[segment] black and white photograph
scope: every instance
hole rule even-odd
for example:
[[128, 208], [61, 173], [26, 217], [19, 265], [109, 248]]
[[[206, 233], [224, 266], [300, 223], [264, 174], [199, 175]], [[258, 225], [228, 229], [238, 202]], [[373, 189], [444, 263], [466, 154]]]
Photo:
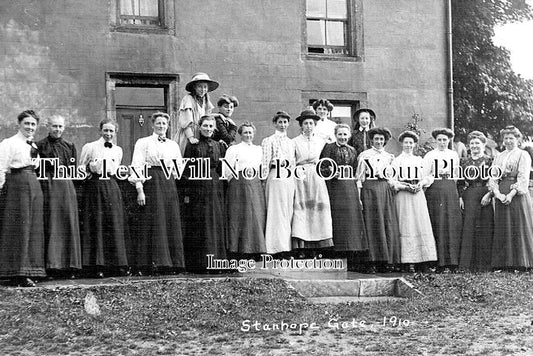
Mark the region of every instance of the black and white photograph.
[[0, 355], [533, 355], [533, 26], [533, 0], [0, 0]]

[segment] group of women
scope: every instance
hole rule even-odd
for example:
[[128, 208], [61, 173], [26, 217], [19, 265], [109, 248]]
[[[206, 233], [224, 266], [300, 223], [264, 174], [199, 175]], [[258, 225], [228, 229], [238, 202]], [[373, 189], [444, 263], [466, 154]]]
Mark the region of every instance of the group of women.
[[[30, 278], [43, 277], [52, 271], [74, 272], [82, 268], [99, 277], [109, 272], [128, 273], [128, 267], [138, 273], [191, 271], [208, 272], [208, 259], [253, 258], [262, 253], [278, 254], [282, 257], [347, 257], [348, 269], [369, 272], [397, 270], [401, 265], [407, 271], [426, 270], [437, 265], [440, 270], [461, 268], [476, 271], [498, 268], [529, 268], [533, 266], [533, 214], [528, 187], [531, 157], [519, 147], [521, 133], [514, 127], [506, 127], [500, 134], [507, 149], [493, 160], [484, 155], [485, 136], [477, 130], [469, 134], [470, 155], [462, 161], [448, 147], [454, 133], [448, 129], [437, 129], [431, 132], [438, 146], [423, 158], [414, 154], [419, 137], [415, 132], [405, 131], [397, 137], [404, 151], [396, 158], [384, 149], [392, 134], [387, 128], [375, 127], [377, 117], [371, 109], [363, 108], [354, 113], [352, 126], [334, 123], [329, 117], [334, 105], [321, 98], [297, 117], [301, 133], [291, 140], [286, 134], [291, 118], [287, 112], [279, 111], [271, 118], [275, 131], [258, 146], [253, 144], [255, 128], [249, 121], [237, 126], [231, 117], [239, 102], [234, 96], [222, 95], [218, 101], [218, 113], [214, 113], [208, 94], [219, 86], [204, 73], [196, 73], [186, 87], [188, 93], [180, 104], [177, 132], [173, 139], [168, 138], [170, 116], [158, 111], [151, 116], [153, 134], [136, 141], [128, 180], [136, 189], [136, 208], [127, 213], [115, 175], [122, 159], [122, 149], [113, 143], [119, 126], [108, 118], [100, 123], [100, 139], [84, 145], [78, 163], [88, 174], [82, 185], [79, 210], [71, 180], [59, 180], [56, 171], [39, 184], [34, 173], [40, 158], [58, 158], [64, 166], [76, 161], [75, 146], [61, 138], [65, 123], [61, 117], [49, 119], [49, 136], [35, 145], [32, 140], [40, 118], [31, 109], [18, 116], [19, 132], [0, 144], [0, 184], [3, 188], [0, 203], [0, 277], [9, 278], [17, 285], [35, 285]], [[465, 171], [481, 171], [498, 166], [501, 176], [468, 174], [466, 179], [457, 179], [459, 166]], [[200, 171], [208, 179], [196, 179]], [[235, 144], [237, 132], [242, 140]]]

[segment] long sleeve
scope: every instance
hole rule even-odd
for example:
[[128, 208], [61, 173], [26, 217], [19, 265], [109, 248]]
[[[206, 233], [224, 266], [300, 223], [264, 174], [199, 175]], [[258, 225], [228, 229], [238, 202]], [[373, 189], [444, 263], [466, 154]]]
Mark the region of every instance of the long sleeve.
[[5, 175], [8, 169], [8, 159], [10, 155], [9, 152], [9, 146], [5, 144], [5, 140], [1, 142], [0, 143], [0, 189], [4, 186], [5, 182]]
[[527, 152], [523, 150], [520, 150], [520, 156], [518, 164], [517, 182], [510, 187], [516, 189], [518, 195], [523, 195], [528, 193], [529, 178], [529, 174], [531, 165], [531, 158]]
[[220, 140], [224, 141], [229, 146], [235, 139], [236, 134], [237, 130], [236, 126], [231, 122], [224, 118], [222, 114], [218, 114], [215, 119], [216, 121], [216, 133], [215, 131], [216, 140]]
[[262, 169], [263, 173], [262, 176], [265, 177], [268, 175], [270, 169], [270, 165], [272, 158], [272, 150], [271, 137], [266, 137], [268, 138], [263, 139], [261, 147], [262, 147]]
[[138, 189], [143, 187], [143, 183], [146, 181], [146, 177], [142, 176], [143, 169], [143, 168], [147, 161], [146, 156], [146, 149], [147, 151], [146, 144], [147, 140], [139, 139], [135, 144], [134, 148], [134, 152], [132, 158], [131, 166], [135, 168], [135, 169], [141, 176], [137, 176], [136, 174], [131, 174], [128, 180], [132, 183], [136, 185], [134, 186]]
[[80, 156], [79, 165], [87, 168], [88, 165], [91, 158], [91, 145], [89, 144], [85, 144], [82, 148], [82, 150]]

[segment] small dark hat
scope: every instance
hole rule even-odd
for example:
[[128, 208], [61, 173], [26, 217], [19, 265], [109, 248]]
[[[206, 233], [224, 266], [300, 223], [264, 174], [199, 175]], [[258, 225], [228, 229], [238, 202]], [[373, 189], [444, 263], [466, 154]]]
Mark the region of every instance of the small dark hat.
[[469, 133], [467, 139], [469, 143], [472, 139], [479, 139], [482, 143], [486, 143], [487, 141], [487, 137], [481, 132], [476, 130]]
[[419, 140], [419, 136], [414, 132], [409, 130], [406, 130], [399, 135], [398, 140], [400, 142], [401, 142], [407, 137], [412, 138], [416, 144]]
[[187, 83], [185, 88], [188, 92], [192, 93], [194, 89], [194, 84], [198, 82], [206, 82], [208, 85], [208, 93], [217, 89], [219, 85], [219, 83], [213, 80], [211, 80], [208, 74], [200, 72], [194, 74], [189, 82]]
[[272, 120], [274, 122], [276, 122], [277, 119], [281, 117], [286, 119], [289, 120], [291, 119], [290, 115], [287, 112], [283, 111], [278, 111], [274, 116]]
[[302, 122], [307, 119], [313, 119], [316, 123], [316, 121], [320, 120], [320, 118], [313, 109], [306, 109], [301, 112], [301, 114], [294, 120], [296, 120], [301, 123]]
[[391, 131], [388, 129], [384, 127], [376, 127], [369, 130], [368, 133], [369, 139], [370, 137], [371, 141], [376, 134], [384, 136], [386, 141], [388, 141], [392, 136]]
[[376, 115], [374, 111], [368, 108], [360, 108], [353, 114], [353, 118], [357, 119], [360, 113], [363, 112], [368, 112], [373, 119], [376, 119]]
[[436, 139], [439, 134], [442, 134], [447, 136], [451, 139], [453, 139], [454, 135], [453, 131], [451, 129], [447, 128], [436, 128], [438, 129], [434, 129], [431, 134], [434, 139]]

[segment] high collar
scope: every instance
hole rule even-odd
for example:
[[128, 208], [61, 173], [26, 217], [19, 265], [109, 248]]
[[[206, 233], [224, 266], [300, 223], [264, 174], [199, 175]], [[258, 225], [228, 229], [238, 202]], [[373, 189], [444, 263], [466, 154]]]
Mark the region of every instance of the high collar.
[[47, 138], [50, 143], [57, 143], [62, 141], [63, 140], [62, 137], [56, 138], [53, 137], [49, 135], [48, 134]]
[[367, 126], [366, 128], [361, 126], [359, 128], [360, 133], [361, 132], [368, 132], [369, 130], [369, 129]]
[[383, 153], [385, 150], [384, 148], [380, 149], [378, 149], [373, 146], [372, 145], [372, 149], [377, 152], [379, 153]]
[[285, 132], [281, 132], [277, 130], [276, 130], [274, 134], [275, 136], [282, 137], [286, 137], [287, 135], [287, 133]]

